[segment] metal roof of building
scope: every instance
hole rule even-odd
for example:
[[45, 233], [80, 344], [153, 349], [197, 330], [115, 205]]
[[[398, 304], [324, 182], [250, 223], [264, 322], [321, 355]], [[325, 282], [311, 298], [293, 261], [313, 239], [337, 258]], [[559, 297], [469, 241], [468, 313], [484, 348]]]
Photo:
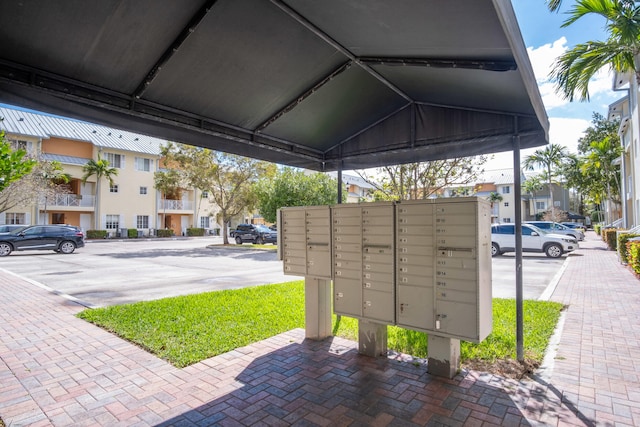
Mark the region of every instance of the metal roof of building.
[[0, 128], [8, 133], [45, 139], [52, 138], [58, 138], [89, 142], [98, 147], [155, 155], [159, 155], [161, 146], [166, 143], [166, 140], [126, 131], [71, 119], [5, 107], [0, 107]]
[[86, 164], [90, 159], [71, 156], [60, 155], [56, 154], [44, 153], [43, 156], [44, 160], [51, 161], [56, 161], [63, 164], [72, 165], [78, 165], [82, 166]]
[[[1, 0], [0, 5], [0, 102], [101, 124], [169, 140], [320, 171], [346, 170], [508, 151], [519, 145], [522, 149], [547, 144], [549, 124], [510, 0], [445, 1], [441, 0], [121, 0], [83, 1]], [[116, 141], [97, 129], [101, 138], [90, 138], [95, 144], [145, 150], [131, 138]]]

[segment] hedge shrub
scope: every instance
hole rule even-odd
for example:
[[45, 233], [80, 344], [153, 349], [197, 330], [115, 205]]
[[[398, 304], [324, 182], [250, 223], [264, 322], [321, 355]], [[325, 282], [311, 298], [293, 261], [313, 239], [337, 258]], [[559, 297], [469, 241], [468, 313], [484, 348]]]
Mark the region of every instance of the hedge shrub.
[[205, 229], [203, 228], [187, 228], [187, 236], [204, 236], [205, 232]]
[[602, 228], [601, 224], [596, 224], [593, 226], [594, 230], [594, 231], [597, 235], [602, 236]]
[[106, 238], [108, 233], [107, 230], [87, 230], [86, 233], [86, 238], [89, 239], [104, 239]]
[[627, 244], [629, 239], [640, 236], [640, 234], [628, 233], [622, 232], [618, 234], [617, 242], [617, 246], [621, 262], [625, 264], [628, 263], [628, 248]]
[[127, 233], [128, 238], [137, 238], [138, 236], [138, 230], [136, 229], [129, 229], [128, 228]]
[[635, 241], [627, 242], [628, 250], [627, 248], [628, 256], [628, 264], [636, 274], [640, 274], [640, 242]]
[[616, 250], [617, 248], [617, 232], [618, 230], [614, 228], [610, 228], [603, 230], [603, 237], [607, 245], [610, 250]]
[[157, 229], [156, 232], [157, 237], [172, 237], [173, 235], [173, 230], [169, 229]]

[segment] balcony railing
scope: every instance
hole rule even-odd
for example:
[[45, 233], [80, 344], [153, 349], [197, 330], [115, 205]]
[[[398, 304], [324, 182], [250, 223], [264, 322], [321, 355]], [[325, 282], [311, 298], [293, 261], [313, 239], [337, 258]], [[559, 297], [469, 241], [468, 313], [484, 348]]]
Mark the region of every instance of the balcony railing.
[[184, 200], [177, 200], [163, 199], [159, 201], [158, 210], [193, 210], [193, 202]]
[[50, 196], [46, 198], [42, 197], [39, 203], [44, 206], [45, 205], [52, 207], [54, 206], [59, 207], [95, 207], [95, 196], [91, 195], [62, 194], [55, 194], [57, 195]]

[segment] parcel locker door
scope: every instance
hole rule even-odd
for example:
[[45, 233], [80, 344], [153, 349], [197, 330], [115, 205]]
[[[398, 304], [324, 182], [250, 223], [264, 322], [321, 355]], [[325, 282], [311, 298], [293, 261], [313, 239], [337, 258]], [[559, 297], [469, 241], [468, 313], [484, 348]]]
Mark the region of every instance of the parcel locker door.
[[347, 279], [336, 277], [334, 281], [334, 311], [336, 314], [340, 314], [352, 317], [362, 317], [362, 308], [363, 304], [362, 295], [362, 288], [359, 280]]
[[307, 275], [331, 279], [331, 253], [328, 245], [309, 245], [307, 251]]
[[378, 320], [387, 323], [394, 323], [394, 305], [393, 294], [389, 292], [384, 292], [373, 290], [365, 289], [363, 293], [363, 307], [362, 316], [367, 319]]
[[452, 335], [468, 341], [478, 342], [478, 309], [476, 304], [466, 304], [457, 302], [438, 300], [436, 310], [436, 330], [445, 334]]
[[399, 285], [397, 291], [397, 324], [411, 329], [430, 330], [434, 330], [434, 304], [433, 287], [424, 287]]

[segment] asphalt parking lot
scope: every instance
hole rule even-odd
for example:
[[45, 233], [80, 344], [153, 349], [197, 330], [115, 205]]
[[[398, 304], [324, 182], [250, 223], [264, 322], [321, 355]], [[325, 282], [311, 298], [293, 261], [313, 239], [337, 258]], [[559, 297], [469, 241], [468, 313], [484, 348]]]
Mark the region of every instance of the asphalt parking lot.
[[[217, 237], [196, 238], [87, 241], [86, 246], [69, 255], [58, 254], [51, 251], [35, 251], [15, 252], [0, 260], [1, 268], [43, 285], [58, 293], [69, 295], [88, 306], [106, 306], [218, 290], [292, 281], [302, 279], [295, 276], [287, 276], [282, 273], [282, 262], [278, 260], [276, 252], [251, 249], [247, 245], [243, 248], [220, 246], [223, 238]], [[525, 299], [537, 299], [559, 272], [566, 258], [551, 259], [539, 254], [525, 254], [523, 258], [523, 286]], [[513, 254], [506, 254], [492, 259], [493, 271], [493, 296], [500, 298], [515, 298], [515, 259]]]

